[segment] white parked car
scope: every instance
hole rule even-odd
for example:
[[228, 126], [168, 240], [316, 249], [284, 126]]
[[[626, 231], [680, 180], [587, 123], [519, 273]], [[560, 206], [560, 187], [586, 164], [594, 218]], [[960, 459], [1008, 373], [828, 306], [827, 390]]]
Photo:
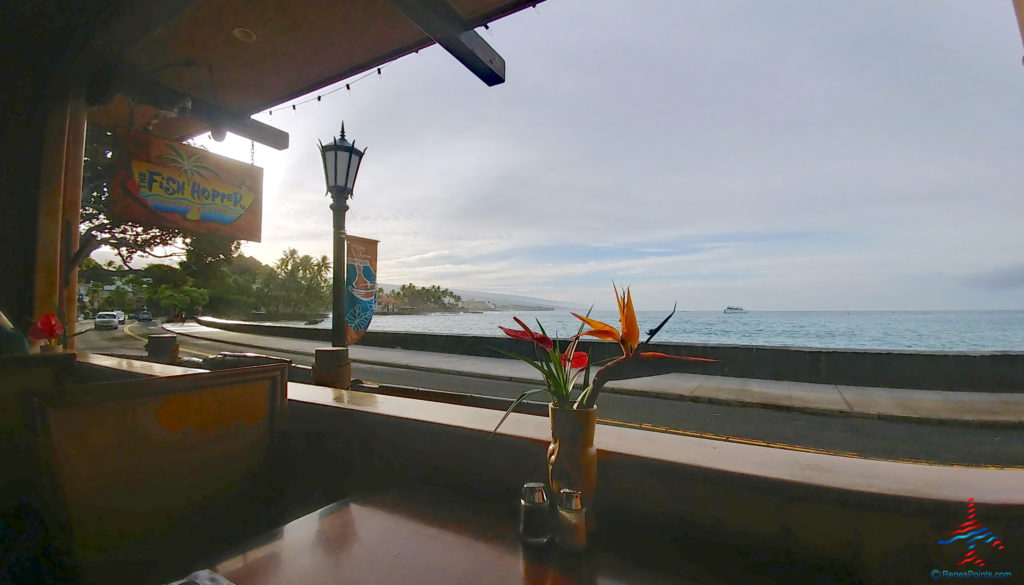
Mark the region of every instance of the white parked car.
[[117, 317], [117, 319], [119, 324], [124, 324], [125, 322], [125, 314], [123, 311], [117, 310], [118, 311], [114, 311], [114, 312]]
[[117, 329], [119, 324], [118, 317], [115, 312], [101, 312], [96, 315], [94, 322], [94, 328], [98, 330], [101, 329]]

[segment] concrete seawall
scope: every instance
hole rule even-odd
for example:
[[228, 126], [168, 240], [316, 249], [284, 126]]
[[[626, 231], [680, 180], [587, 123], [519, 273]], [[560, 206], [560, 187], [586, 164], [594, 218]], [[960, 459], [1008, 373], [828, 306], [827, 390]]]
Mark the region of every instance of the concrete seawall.
[[[668, 354], [712, 358], [720, 361], [712, 364], [689, 364], [680, 361], [680, 372], [746, 378], [857, 386], [974, 392], [1024, 392], [1024, 352], [941, 352], [833, 349], [676, 343], [652, 343], [647, 349]], [[487, 357], [502, 357], [498, 350], [516, 353], [528, 351], [526, 343], [506, 337], [467, 335], [450, 335], [371, 331], [360, 341], [361, 345]], [[246, 333], [330, 342], [330, 330], [307, 327], [256, 324], [199, 317], [196, 321], [205, 326]], [[619, 356], [618, 344], [600, 341], [584, 341], [580, 349], [591, 353], [592, 362]]]

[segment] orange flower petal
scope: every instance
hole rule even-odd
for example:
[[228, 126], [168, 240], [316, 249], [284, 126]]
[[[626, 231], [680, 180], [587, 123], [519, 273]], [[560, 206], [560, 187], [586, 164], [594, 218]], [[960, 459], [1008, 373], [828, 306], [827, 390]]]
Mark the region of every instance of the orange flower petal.
[[638, 348], [640, 333], [630, 291], [630, 290], [627, 286], [624, 304], [620, 302], [620, 311], [622, 342], [624, 349], [628, 348], [627, 354], [631, 354]]
[[[619, 340], [619, 331], [615, 328], [605, 323], [580, 315], [576, 313], [571, 313], [593, 329], [590, 331], [579, 334], [581, 335], [589, 335], [606, 339]], [[595, 334], [596, 331], [602, 331], [608, 333], [614, 334], [614, 337], [603, 337]]]
[[618, 343], [620, 339], [619, 333], [617, 331], [597, 330], [595, 329], [582, 332], [577, 336], [590, 336], [606, 340], [613, 341]]

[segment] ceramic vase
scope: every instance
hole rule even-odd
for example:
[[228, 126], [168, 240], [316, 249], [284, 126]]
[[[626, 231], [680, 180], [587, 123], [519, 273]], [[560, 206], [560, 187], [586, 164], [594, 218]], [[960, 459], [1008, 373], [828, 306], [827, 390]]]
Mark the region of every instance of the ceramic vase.
[[548, 482], [555, 497], [565, 487], [583, 492], [585, 506], [590, 507], [594, 499], [596, 489], [597, 455], [594, 442], [597, 414], [597, 407], [579, 410], [559, 408], [552, 404], [548, 406], [551, 428], [551, 442], [547, 450]]

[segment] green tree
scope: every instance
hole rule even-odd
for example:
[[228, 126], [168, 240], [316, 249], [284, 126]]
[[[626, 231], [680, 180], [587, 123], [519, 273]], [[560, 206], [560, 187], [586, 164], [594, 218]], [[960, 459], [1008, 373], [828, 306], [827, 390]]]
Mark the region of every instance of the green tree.
[[104, 296], [103, 284], [97, 281], [93, 281], [88, 284], [87, 293], [86, 293], [89, 300], [89, 305], [93, 312], [98, 311]]
[[330, 285], [331, 261], [325, 256], [315, 259], [308, 255], [300, 255], [293, 247], [284, 251], [274, 266], [272, 271], [263, 275], [254, 285], [255, 296], [266, 309], [273, 312], [293, 312], [306, 313], [326, 309], [330, 300]]
[[418, 287], [411, 282], [402, 286], [391, 295], [400, 303], [405, 306], [420, 309], [452, 310], [459, 307], [462, 300], [460, 296], [448, 289], [435, 285], [428, 287]]
[[162, 305], [178, 312], [185, 311], [199, 311], [205, 306], [209, 299], [208, 291], [188, 285], [182, 286], [162, 285], [155, 292], [154, 298]]
[[177, 230], [150, 227], [118, 219], [110, 215], [110, 197], [113, 175], [113, 150], [114, 140], [112, 132], [93, 126], [88, 126], [83, 171], [83, 188], [80, 227], [80, 251], [76, 256], [76, 261], [80, 264], [94, 251], [102, 246], [112, 249], [127, 267], [138, 254], [153, 257], [171, 257], [175, 252], [159, 253], [157, 249], [178, 246], [189, 236]]
[[129, 288], [117, 282], [112, 291], [108, 292], [104, 301], [104, 306], [113, 310], [119, 310], [130, 309], [133, 305], [133, 296]]
[[110, 131], [90, 125], [87, 130], [83, 171], [83, 185], [79, 249], [72, 261], [81, 266], [93, 252], [101, 247], [112, 249], [118, 256], [128, 271], [132, 262], [138, 256], [154, 258], [169, 258], [185, 255], [188, 262], [188, 252], [193, 251], [193, 261], [200, 260], [219, 247], [227, 247], [237, 254], [238, 242], [210, 236], [194, 235], [174, 229], [146, 226], [114, 217], [110, 213], [110, 199], [114, 174], [113, 165], [114, 136]]
[[179, 268], [188, 276], [204, 284], [224, 277], [224, 265], [240, 251], [240, 241], [213, 235], [193, 235], [186, 246], [184, 258], [179, 262]]

